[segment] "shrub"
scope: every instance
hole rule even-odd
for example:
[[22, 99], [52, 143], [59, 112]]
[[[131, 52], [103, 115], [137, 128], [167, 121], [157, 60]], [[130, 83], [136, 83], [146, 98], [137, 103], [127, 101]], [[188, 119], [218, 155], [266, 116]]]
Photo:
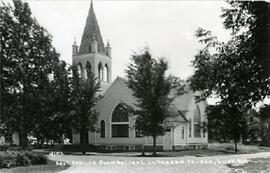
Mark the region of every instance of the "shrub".
[[46, 164], [47, 162], [47, 160], [46, 156], [36, 153], [31, 152], [27, 152], [26, 155], [31, 161], [32, 166], [33, 165], [40, 164]]
[[7, 151], [8, 150], [8, 146], [6, 145], [0, 145], [0, 151]]
[[3, 151], [5, 152], [0, 152], [0, 168], [9, 168], [17, 166], [26, 166], [40, 164], [46, 164], [47, 162], [47, 158], [43, 155], [37, 153], [20, 151]]
[[26, 166], [31, 165], [31, 159], [24, 154], [26, 153], [17, 153], [16, 158], [16, 166]]
[[0, 168], [8, 168], [16, 166], [16, 157], [15, 157], [10, 153], [5, 152], [1, 152], [0, 155]]

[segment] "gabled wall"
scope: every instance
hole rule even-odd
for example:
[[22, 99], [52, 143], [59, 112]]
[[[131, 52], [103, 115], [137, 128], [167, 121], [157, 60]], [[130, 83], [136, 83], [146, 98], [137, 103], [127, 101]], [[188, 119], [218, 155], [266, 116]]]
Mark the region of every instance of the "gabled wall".
[[135, 135], [134, 123], [135, 117], [130, 117], [129, 120], [129, 125], [131, 128], [129, 132], [129, 138], [122, 137], [120, 138], [115, 137], [111, 137], [111, 116], [114, 109], [119, 103], [123, 102], [129, 105], [134, 107], [135, 100], [130, 89], [129, 89], [121, 78], [117, 77], [115, 80], [107, 90], [104, 94], [104, 96], [98, 103], [96, 108], [97, 110], [100, 114], [97, 122], [98, 126], [100, 125], [100, 121], [103, 120], [105, 121], [105, 138], [101, 138], [99, 133], [94, 133], [90, 132], [89, 135], [89, 143], [94, 144], [101, 144], [99, 145], [106, 144], [137, 144], [139, 145], [144, 143], [144, 139], [142, 138], [136, 138]]

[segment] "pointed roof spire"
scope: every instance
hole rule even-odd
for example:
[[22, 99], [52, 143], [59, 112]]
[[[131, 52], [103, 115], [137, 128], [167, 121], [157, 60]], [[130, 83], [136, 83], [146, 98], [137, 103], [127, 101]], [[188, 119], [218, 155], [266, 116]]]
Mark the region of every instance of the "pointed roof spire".
[[77, 45], [76, 37], [74, 37], [74, 40], [73, 45]]
[[105, 46], [110, 47], [109, 39], [107, 39], [107, 45]]
[[93, 7], [93, 3], [92, 0], [91, 1], [91, 3], [86, 22], [84, 30], [81, 41], [79, 52], [80, 55], [90, 53], [91, 49], [91, 43], [94, 39], [98, 42], [99, 50], [98, 52], [100, 53], [104, 53], [104, 45], [103, 41], [98, 24], [94, 11]]

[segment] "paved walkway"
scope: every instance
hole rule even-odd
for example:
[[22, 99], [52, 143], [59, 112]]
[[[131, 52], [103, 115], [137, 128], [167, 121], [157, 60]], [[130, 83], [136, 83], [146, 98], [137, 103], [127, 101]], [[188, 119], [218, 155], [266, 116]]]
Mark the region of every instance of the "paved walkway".
[[108, 173], [127, 173], [147, 172], [162, 173], [166, 172], [171, 173], [177, 173], [181, 172], [188, 173], [219, 173], [230, 172], [230, 168], [225, 165], [229, 163], [236, 164], [242, 164], [253, 158], [270, 158], [270, 152], [265, 152], [263, 153], [249, 154], [227, 155], [217, 156], [197, 157], [193, 156], [175, 157], [135, 157], [139, 153], [129, 153], [125, 156], [122, 155], [126, 153], [118, 153], [102, 155], [97, 154], [89, 155], [73, 155], [53, 156], [49, 156], [50, 159], [57, 161], [57, 164], [64, 164], [68, 163], [72, 166], [67, 169], [60, 173], [71, 173], [75, 172], [82, 173], [87, 173], [92, 172], [99, 173], [103, 172]]

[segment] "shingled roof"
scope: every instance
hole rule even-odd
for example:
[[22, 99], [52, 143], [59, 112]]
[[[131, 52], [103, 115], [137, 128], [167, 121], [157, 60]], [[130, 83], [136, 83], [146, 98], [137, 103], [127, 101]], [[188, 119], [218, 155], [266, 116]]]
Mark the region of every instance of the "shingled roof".
[[90, 53], [91, 49], [90, 50], [91, 44], [91, 43], [94, 39], [95, 38], [98, 43], [99, 49], [98, 47], [98, 52], [100, 53], [104, 53], [104, 45], [103, 41], [98, 24], [95, 13], [94, 14], [93, 4], [91, 0], [91, 3], [87, 18], [81, 42], [79, 50], [79, 55], [86, 54]]

